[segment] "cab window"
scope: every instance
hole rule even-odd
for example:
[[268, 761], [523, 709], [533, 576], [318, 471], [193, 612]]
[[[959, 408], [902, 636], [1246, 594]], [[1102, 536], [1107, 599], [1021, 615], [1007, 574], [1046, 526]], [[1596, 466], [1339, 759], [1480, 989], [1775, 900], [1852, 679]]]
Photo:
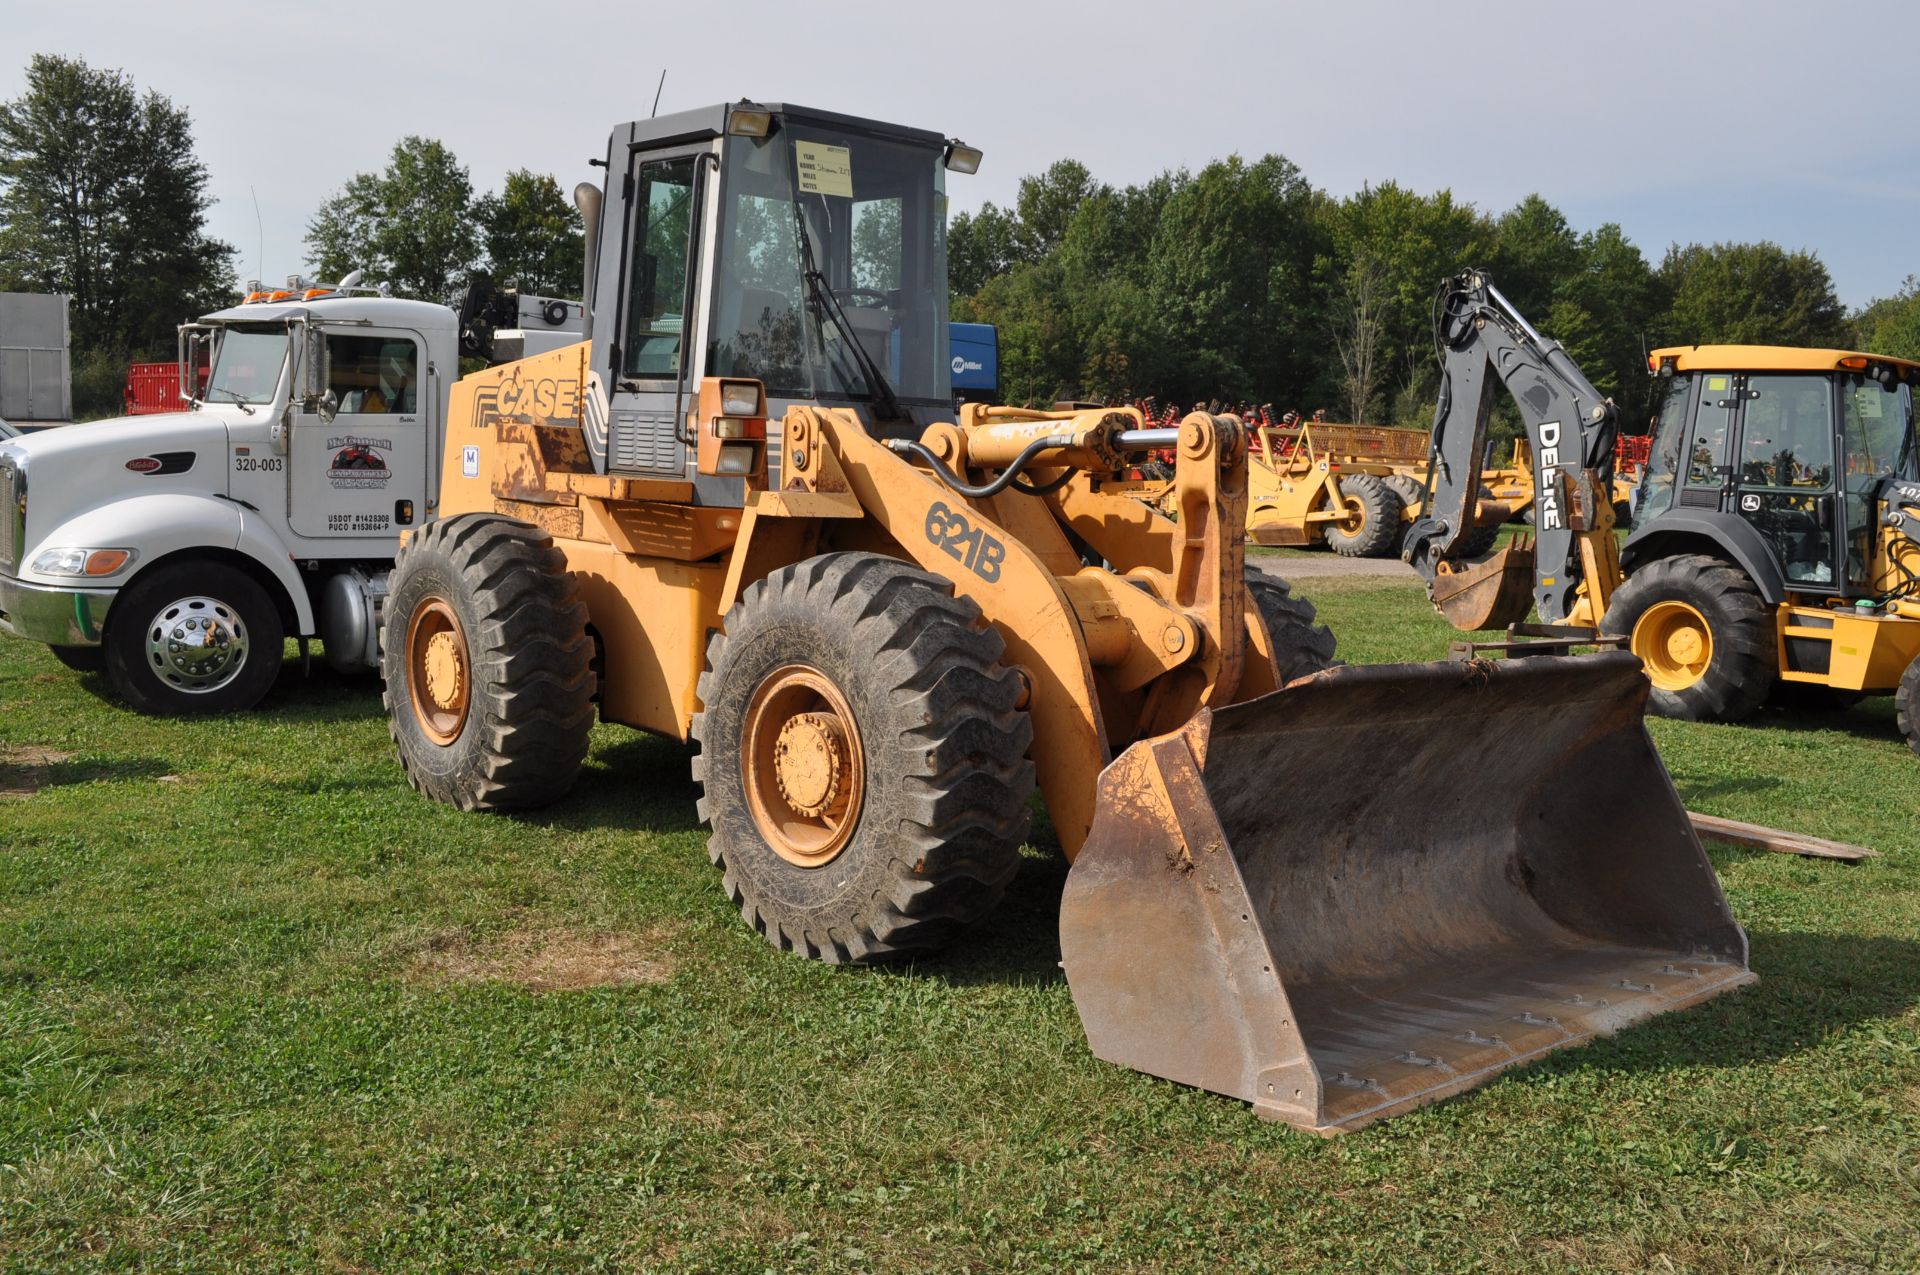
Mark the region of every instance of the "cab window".
[[1880, 484], [1890, 477], [1914, 478], [1916, 466], [1912, 388], [1901, 383], [1888, 387], [1863, 376], [1843, 376], [1839, 382], [1843, 441], [1845, 450], [1843, 506], [1846, 520], [1847, 573], [1850, 584], [1869, 584], [1873, 541], [1877, 534], [1876, 497]]
[[417, 408], [418, 356], [416, 344], [407, 338], [329, 334], [327, 340], [330, 389], [337, 401], [339, 414], [414, 414]]
[[629, 283], [624, 330], [624, 374], [635, 379], [674, 380], [680, 376], [685, 322], [684, 313], [693, 230], [693, 196], [697, 157], [691, 155], [643, 163], [639, 168], [629, 252]]

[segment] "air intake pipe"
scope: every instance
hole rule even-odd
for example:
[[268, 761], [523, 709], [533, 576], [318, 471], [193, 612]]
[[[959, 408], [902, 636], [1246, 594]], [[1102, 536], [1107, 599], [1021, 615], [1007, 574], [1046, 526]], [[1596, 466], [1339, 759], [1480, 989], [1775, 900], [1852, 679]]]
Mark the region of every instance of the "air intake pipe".
[[593, 334], [594, 291], [596, 279], [598, 238], [603, 200], [601, 189], [590, 182], [581, 182], [574, 188], [573, 199], [583, 219], [584, 241], [584, 260], [582, 334], [582, 340], [590, 340]]

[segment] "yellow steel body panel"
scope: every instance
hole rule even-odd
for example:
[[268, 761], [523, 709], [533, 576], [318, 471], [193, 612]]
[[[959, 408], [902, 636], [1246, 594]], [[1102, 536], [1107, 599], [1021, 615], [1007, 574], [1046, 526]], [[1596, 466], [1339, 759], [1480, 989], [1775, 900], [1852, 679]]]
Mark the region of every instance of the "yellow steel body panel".
[[1668, 347], [1653, 351], [1649, 358], [1655, 366], [1671, 357], [1678, 371], [1762, 372], [1787, 371], [1830, 372], [1840, 369], [1844, 360], [1864, 358], [1907, 368], [1920, 374], [1920, 363], [1878, 354], [1841, 349], [1754, 345], [1697, 345]]
[[[1824, 685], [1841, 690], [1875, 693], [1893, 691], [1909, 666], [1920, 656], [1920, 620], [1880, 612], [1862, 614], [1853, 609], [1787, 605], [1776, 609], [1776, 626], [1780, 675], [1782, 681]], [[1829, 645], [1829, 670], [1825, 673], [1800, 671], [1790, 668], [1788, 638], [1811, 640]]]

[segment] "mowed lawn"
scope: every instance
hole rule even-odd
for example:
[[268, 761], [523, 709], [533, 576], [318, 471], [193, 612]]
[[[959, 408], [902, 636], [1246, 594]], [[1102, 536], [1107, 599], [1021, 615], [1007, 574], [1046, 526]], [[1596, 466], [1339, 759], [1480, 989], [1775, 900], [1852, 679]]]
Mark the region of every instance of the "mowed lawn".
[[[183, 722], [136, 718], [34, 645], [0, 641], [0, 788], [37, 791], [0, 798], [0, 1268], [344, 1271], [629, 1269], [634, 1270], [1916, 1270], [1920, 1258], [1920, 771], [1882, 701], [1842, 714], [1769, 713], [1753, 726], [1653, 725], [1681, 793], [1693, 808], [1876, 846], [1885, 857], [1857, 867], [1716, 847], [1712, 856], [1752, 944], [1759, 985], [1510, 1074], [1458, 1098], [1330, 1142], [1257, 1120], [1242, 1105], [1093, 1061], [1057, 964], [1056, 907], [1066, 869], [1052, 845], [1033, 846], [1003, 908], [950, 954], [891, 972], [832, 970], [777, 953], [743, 926], [706, 861], [684, 746], [604, 726], [575, 797], [534, 818], [463, 815], [415, 796], [393, 762], [376, 684], [290, 668], [264, 710], [233, 721]], [[1414, 586], [1320, 579], [1310, 589], [1353, 662], [1436, 657], [1450, 636]], [[1274, 801], [1312, 802], [1273, 759]], [[1395, 782], [1388, 757], [1364, 782]]]

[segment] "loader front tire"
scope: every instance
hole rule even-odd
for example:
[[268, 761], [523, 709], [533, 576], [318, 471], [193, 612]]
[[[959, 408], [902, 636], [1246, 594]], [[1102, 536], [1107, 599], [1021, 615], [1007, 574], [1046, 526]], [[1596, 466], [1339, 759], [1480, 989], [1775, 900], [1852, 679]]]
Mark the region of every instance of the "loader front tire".
[[1914, 752], [1920, 755], [1920, 659], [1916, 659], [1906, 670], [1895, 694], [1896, 718], [1899, 728]]
[[1033, 738], [1019, 675], [1001, 664], [1005, 644], [973, 602], [953, 596], [950, 582], [897, 560], [868, 552], [826, 554], [780, 570], [746, 588], [709, 642], [691, 734], [699, 747], [692, 773], [703, 790], [698, 813], [710, 825], [709, 854], [746, 922], [778, 948], [832, 963], [875, 963], [937, 948], [994, 907], [1017, 870], [1036, 773], [1027, 753]]
[[1341, 556], [1375, 558], [1389, 556], [1402, 536], [1404, 501], [1376, 475], [1362, 473], [1341, 475], [1338, 484], [1345, 515], [1339, 520], [1324, 524], [1327, 544]]
[[1631, 651], [1640, 657], [1652, 686], [1650, 709], [1661, 716], [1697, 721], [1732, 722], [1747, 717], [1767, 699], [1777, 679], [1773, 616], [1750, 578], [1736, 566], [1708, 555], [1687, 554], [1658, 559], [1636, 569], [1614, 593], [1602, 625], [1604, 632], [1627, 635]]
[[1315, 624], [1316, 610], [1311, 601], [1293, 596], [1288, 582], [1248, 569], [1246, 586], [1267, 627], [1282, 684], [1339, 664], [1335, 656], [1337, 640], [1325, 624]]
[[583, 762], [594, 717], [591, 639], [586, 632], [587, 610], [550, 534], [536, 526], [489, 514], [472, 514], [430, 523], [412, 536], [396, 557], [381, 632], [383, 699], [401, 764], [416, 791], [464, 810], [493, 811], [534, 808], [556, 801], [572, 787]]

